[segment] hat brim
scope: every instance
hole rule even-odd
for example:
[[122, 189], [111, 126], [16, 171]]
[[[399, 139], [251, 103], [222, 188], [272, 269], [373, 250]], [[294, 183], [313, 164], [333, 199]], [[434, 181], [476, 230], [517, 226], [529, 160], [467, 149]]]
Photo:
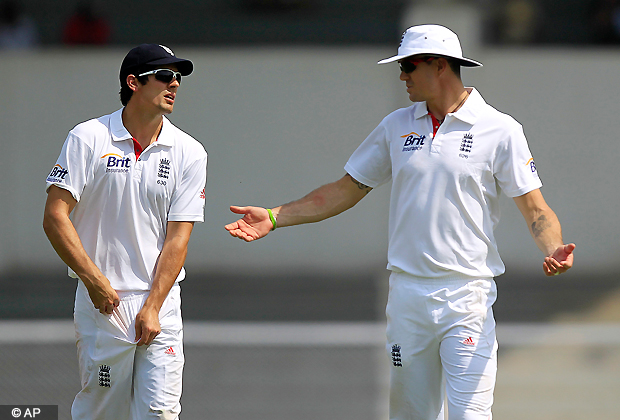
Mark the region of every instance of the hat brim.
[[[430, 55], [441, 56], [450, 58], [455, 59], [462, 65], [460, 66], [469, 67], [482, 67], [483, 64], [477, 61], [468, 58], [462, 57], [453, 57], [444, 55], [429, 53], [427, 54]], [[415, 53], [417, 54], [398, 55], [381, 60], [376, 64], [386, 64], [417, 55], [424, 55], [428, 53]]]

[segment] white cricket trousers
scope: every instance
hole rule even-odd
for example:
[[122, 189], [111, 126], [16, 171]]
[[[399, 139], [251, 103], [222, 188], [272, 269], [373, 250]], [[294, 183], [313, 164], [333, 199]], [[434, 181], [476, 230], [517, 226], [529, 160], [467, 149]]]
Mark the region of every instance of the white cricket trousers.
[[147, 297], [148, 291], [117, 292], [121, 302], [113, 315], [103, 315], [93, 306], [84, 283], [78, 281], [74, 314], [77, 347], [82, 389], [75, 398], [71, 412], [72, 420], [177, 420], [181, 409], [180, 402], [184, 361], [182, 338], [183, 333], [180, 308], [180, 286], [175, 284], [163, 304], [159, 315], [161, 332], [150, 345], [137, 347], [135, 343], [135, 318]]
[[388, 301], [386, 309], [387, 321], [387, 349], [391, 361], [390, 420], [444, 420], [444, 400], [447, 396], [448, 414], [450, 420], [492, 420], [491, 409], [497, 369], [497, 346], [492, 306], [496, 298], [496, 284], [492, 278], [478, 279], [440, 280], [420, 279], [404, 273], [392, 273], [390, 277]]

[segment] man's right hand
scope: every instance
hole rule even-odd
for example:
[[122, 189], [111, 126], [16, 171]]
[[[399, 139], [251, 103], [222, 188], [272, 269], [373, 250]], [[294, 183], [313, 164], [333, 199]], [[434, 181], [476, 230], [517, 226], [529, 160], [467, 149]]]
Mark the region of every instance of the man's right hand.
[[257, 207], [245, 207], [231, 206], [230, 209], [233, 213], [240, 214], [244, 214], [243, 218], [236, 221], [225, 226], [225, 228], [233, 236], [244, 240], [247, 242], [253, 241], [261, 238], [267, 235], [272, 230], [273, 225], [269, 217], [269, 213], [265, 208]]
[[112, 314], [114, 308], [119, 307], [120, 300], [116, 291], [112, 288], [107, 279], [103, 280], [95, 281], [89, 284], [85, 282], [89, 295], [94, 306], [102, 314]]

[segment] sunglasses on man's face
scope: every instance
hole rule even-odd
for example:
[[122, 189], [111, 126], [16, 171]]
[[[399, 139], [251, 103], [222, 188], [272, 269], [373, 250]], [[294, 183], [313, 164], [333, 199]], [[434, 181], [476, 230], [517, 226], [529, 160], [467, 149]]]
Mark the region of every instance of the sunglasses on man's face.
[[400, 68], [401, 71], [405, 73], [409, 73], [413, 72], [420, 63], [425, 62], [429, 62], [435, 59], [435, 57], [422, 57], [424, 58], [406, 59], [405, 59], [399, 62]]
[[182, 76], [180, 72], [167, 69], [157, 69], [150, 71], [138, 75], [137, 77], [150, 75], [154, 75], [156, 79], [167, 84], [171, 83], [173, 79], [176, 79], [179, 84], [181, 83], [181, 78]]

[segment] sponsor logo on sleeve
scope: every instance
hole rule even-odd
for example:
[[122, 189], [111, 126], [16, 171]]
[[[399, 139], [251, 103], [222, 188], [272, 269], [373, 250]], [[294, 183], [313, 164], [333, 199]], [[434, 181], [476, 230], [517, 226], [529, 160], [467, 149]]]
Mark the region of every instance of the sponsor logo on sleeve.
[[536, 166], [533, 158], [531, 158], [527, 161], [526, 166], [530, 166], [529, 167], [532, 173], [536, 173]]
[[49, 182], [64, 182], [66, 177], [68, 174], [68, 170], [64, 168], [60, 165], [56, 164], [51, 171], [47, 178], [48, 183]]
[[128, 173], [131, 166], [131, 159], [128, 157], [124, 157], [114, 153], [109, 153], [100, 157], [104, 160], [106, 167], [106, 173]]

